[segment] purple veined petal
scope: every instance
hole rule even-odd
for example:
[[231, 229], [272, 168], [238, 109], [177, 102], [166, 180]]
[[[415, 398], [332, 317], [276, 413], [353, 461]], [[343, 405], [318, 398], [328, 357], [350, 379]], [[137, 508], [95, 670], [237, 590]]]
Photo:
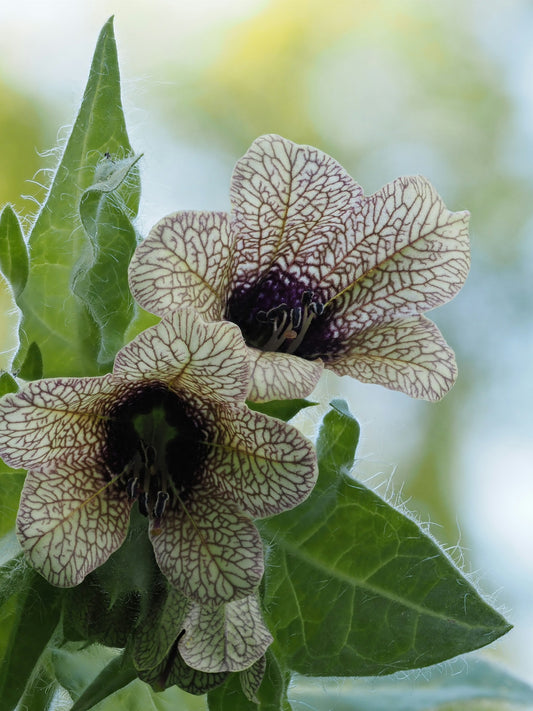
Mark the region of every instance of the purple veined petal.
[[179, 649], [183, 658], [188, 665], [196, 669], [207, 672], [240, 671], [249, 667], [262, 657], [272, 641], [272, 637], [264, 624], [256, 595], [251, 595], [242, 599], [233, 601], [216, 608], [198, 605], [192, 607], [184, 623], [185, 633], [179, 642]]
[[154, 601], [150, 600], [150, 612], [141, 628], [137, 628], [132, 645], [132, 654], [136, 668], [144, 670], [152, 669], [161, 663], [170, 652], [183, 628], [183, 622], [192, 602], [174, 587], [170, 586], [159, 594], [165, 596], [164, 601], [157, 599], [156, 615], [151, 612]]
[[224, 498], [235, 501], [240, 508], [256, 519], [276, 514], [296, 506], [306, 498], [314, 487], [318, 471], [315, 451], [310, 441], [294, 427], [284, 422], [250, 410], [246, 407], [225, 407], [220, 405], [215, 420], [219, 432], [213, 444], [207, 466], [214, 486], [224, 493]]
[[247, 398], [254, 402], [261, 402], [306, 397], [315, 387], [319, 380], [323, 370], [323, 364], [322, 360], [308, 361], [288, 354], [277, 352], [266, 352], [253, 348], [249, 348], [248, 353], [251, 369], [251, 377], [249, 390]]
[[225, 672], [211, 673], [197, 670], [187, 665], [180, 653], [176, 640], [166, 658], [153, 668], [146, 670], [139, 670], [138, 675], [141, 680], [151, 685], [154, 691], [161, 691], [166, 688], [176, 685], [182, 690], [195, 695], [202, 695], [219, 686], [224, 682], [229, 673]]
[[266, 656], [264, 655], [246, 669], [240, 672], [240, 677], [241, 685], [243, 692], [249, 701], [256, 704], [260, 704], [257, 694], [263, 680], [266, 669]]
[[151, 537], [157, 562], [164, 575], [186, 596], [203, 605], [217, 605], [250, 594], [258, 585], [263, 573], [263, 550], [260, 536], [252, 521], [240, 512], [234, 504], [221, 494], [204, 488], [191, 493], [190, 497], [172, 512], [166, 515], [157, 533], [152, 532]]
[[132, 294], [141, 306], [152, 313], [163, 317], [177, 308], [193, 307], [208, 320], [221, 320], [228, 282], [231, 254], [231, 241], [229, 229], [229, 216], [219, 212], [202, 212], [184, 211], [170, 214], [158, 222], [151, 230], [148, 236], [137, 248], [129, 267], [129, 281]]
[[131, 504], [125, 495], [117, 491], [101, 472], [98, 462], [79, 464], [74, 455], [63, 461], [48, 464], [29, 472], [23, 488], [16, 525], [19, 541], [31, 563], [51, 584], [61, 587], [71, 587], [80, 584], [87, 574], [104, 563], [112, 553], [122, 545], [127, 533]]
[[179, 309], [156, 325], [144, 331], [120, 350], [115, 359], [114, 375], [126, 381], [153, 380], [167, 383], [171, 389], [187, 390], [205, 397], [224, 398], [239, 401], [245, 400], [249, 387], [249, 368], [247, 349], [238, 326], [227, 322], [207, 323], [192, 309]]
[[400, 391], [414, 398], [422, 398], [432, 401], [438, 400], [446, 394], [455, 382], [457, 371], [454, 354], [446, 342], [436, 325], [424, 317], [420, 316], [383, 323], [354, 335], [346, 344], [346, 350], [343, 356], [328, 366], [339, 375], [349, 375], [363, 382], [376, 383], [391, 389]]
[[426, 178], [418, 176], [397, 179], [363, 201], [359, 212], [353, 212], [352, 223], [354, 246], [347, 258], [337, 269], [351, 272], [351, 286], [334, 299], [339, 316], [349, 315], [352, 330], [366, 328], [381, 321], [422, 313], [445, 303], [455, 296], [465, 281], [470, 265], [468, 230], [469, 212], [450, 212]]
[[56, 459], [61, 460], [70, 453], [78, 458], [97, 456], [102, 440], [106, 411], [112, 406], [119, 384], [111, 375], [91, 378], [64, 378], [37, 380], [26, 384], [19, 392], [6, 395], [0, 401], [0, 455], [11, 467], [34, 468]]
[[334, 159], [313, 147], [295, 144], [277, 135], [266, 135], [255, 140], [249, 150], [237, 163], [233, 174], [230, 194], [233, 208], [231, 229], [235, 237], [235, 270], [232, 282], [240, 282], [264, 272], [277, 261], [284, 270], [295, 264], [304, 265], [310, 260], [320, 265], [338, 238], [341, 242], [334, 249], [341, 252], [346, 248], [342, 227], [349, 212], [362, 197], [362, 189]]

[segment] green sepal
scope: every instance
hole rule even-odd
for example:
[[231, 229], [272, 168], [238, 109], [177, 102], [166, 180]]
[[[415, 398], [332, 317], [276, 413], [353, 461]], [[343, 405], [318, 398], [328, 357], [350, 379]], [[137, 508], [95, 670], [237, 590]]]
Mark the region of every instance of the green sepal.
[[309, 401], [304, 399], [293, 399], [291, 400], [274, 400], [262, 403], [258, 403], [251, 401], [247, 401], [246, 403], [250, 409], [284, 421], [288, 421], [305, 408], [318, 405], [318, 403]]
[[130, 524], [126, 540], [118, 550], [114, 552], [104, 564], [89, 574], [81, 584], [65, 592], [63, 619], [64, 633], [67, 640], [95, 642], [112, 647], [123, 647], [128, 644], [138, 626], [156, 613], [156, 601], [163, 605], [164, 599], [157, 591], [166, 589], [167, 583], [155, 561], [153, 549], [148, 537], [147, 519], [140, 514], [134, 505], [130, 517]]
[[37, 343], [33, 342], [29, 346], [23, 361], [18, 371], [18, 377], [27, 381], [37, 380], [43, 377], [43, 361], [41, 352]]
[[24, 288], [28, 277], [29, 261], [28, 252], [23, 233], [19, 220], [11, 205], [6, 205], [0, 216], [0, 270], [11, 284], [16, 300]]
[[319, 475], [317, 485], [307, 500], [295, 509], [258, 523], [268, 548], [263, 600], [267, 623], [288, 668], [306, 675], [360, 676], [389, 674], [395, 671], [426, 666], [488, 644], [509, 630], [509, 624], [485, 602], [430, 536], [423, 532], [416, 523], [384, 501], [376, 494], [348, 476], [353, 464], [359, 428], [343, 403], [335, 400], [334, 407], [324, 418], [317, 444]]

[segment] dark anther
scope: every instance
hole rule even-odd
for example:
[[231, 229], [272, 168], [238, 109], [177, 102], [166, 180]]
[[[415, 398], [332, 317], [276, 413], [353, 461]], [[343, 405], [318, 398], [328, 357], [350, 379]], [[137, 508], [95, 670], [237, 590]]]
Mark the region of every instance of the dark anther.
[[283, 317], [284, 313], [286, 312], [288, 307], [285, 303], [283, 303], [270, 309], [266, 314], [266, 318], [270, 321], [276, 321], [279, 317]]
[[292, 309], [290, 313], [292, 324], [293, 329], [298, 329], [302, 322], [302, 309], [299, 307]]
[[302, 306], [308, 306], [312, 303], [313, 297], [314, 295], [312, 291], [308, 290], [307, 290], [303, 292], [301, 299]]
[[319, 316], [323, 314], [324, 310], [324, 305], [320, 302], [314, 302], [310, 304], [310, 309], [315, 315]]
[[157, 498], [154, 506], [153, 513], [155, 518], [159, 519], [162, 517], [169, 499], [169, 495], [167, 492], [159, 491], [157, 494]]
[[128, 481], [126, 487], [127, 494], [130, 500], [136, 499], [138, 494], [138, 477], [131, 477]]
[[138, 500], [140, 513], [145, 516], [148, 516], [148, 492], [142, 491], [139, 495]]
[[256, 314], [256, 319], [261, 323], [268, 323], [267, 313], [263, 310], [259, 310]]

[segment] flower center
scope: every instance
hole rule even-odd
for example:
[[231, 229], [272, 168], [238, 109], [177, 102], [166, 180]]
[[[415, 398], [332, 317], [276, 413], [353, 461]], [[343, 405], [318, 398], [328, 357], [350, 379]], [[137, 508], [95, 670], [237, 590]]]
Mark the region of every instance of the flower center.
[[131, 500], [137, 500], [140, 513], [152, 520], [152, 532], [159, 532], [166, 512], [187, 499], [193, 487], [198, 483], [207, 447], [202, 443], [204, 430], [196, 412], [191, 411], [190, 406], [161, 383], [153, 383], [129, 392], [110, 414], [107, 433], [106, 462], [113, 477], [118, 477], [118, 484]]
[[282, 350], [288, 353], [295, 353], [301, 344], [314, 318], [323, 314], [325, 306], [320, 302], [314, 300], [313, 291], [304, 291], [302, 295], [300, 305], [296, 307], [291, 307], [284, 303], [273, 307], [266, 312], [262, 309], [257, 311], [255, 315], [256, 320], [262, 324], [271, 324], [270, 338], [260, 347], [264, 351], [277, 351]]
[[293, 277], [275, 270], [251, 285], [238, 286], [231, 295], [226, 308], [225, 318], [239, 325], [247, 344], [263, 351], [278, 351], [310, 358], [317, 357], [304, 343], [320, 318], [324, 313], [325, 307], [318, 295], [308, 289]]

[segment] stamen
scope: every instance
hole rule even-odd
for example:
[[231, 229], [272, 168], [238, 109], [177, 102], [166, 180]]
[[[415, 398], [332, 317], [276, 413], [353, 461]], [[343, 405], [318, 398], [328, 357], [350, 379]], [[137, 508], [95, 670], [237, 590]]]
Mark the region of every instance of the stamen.
[[131, 477], [128, 481], [126, 487], [126, 491], [128, 496], [130, 500], [136, 499], [138, 494], [138, 485], [139, 481], [138, 477]]
[[160, 519], [163, 515], [168, 501], [170, 497], [167, 491], [158, 491], [156, 500], [153, 511], [153, 514], [156, 519]]
[[139, 509], [140, 513], [144, 516], [148, 516], [148, 491], [143, 491], [139, 494], [138, 499]]
[[260, 346], [262, 351], [279, 351], [286, 344], [285, 352], [293, 354], [300, 345], [314, 317], [321, 316], [324, 312], [324, 304], [318, 301], [314, 301], [314, 292], [307, 290], [302, 293], [301, 300], [301, 306], [289, 308], [286, 302], [273, 307], [267, 311], [261, 310], [257, 312], [256, 317], [259, 323], [272, 323], [272, 332], [266, 343]]

